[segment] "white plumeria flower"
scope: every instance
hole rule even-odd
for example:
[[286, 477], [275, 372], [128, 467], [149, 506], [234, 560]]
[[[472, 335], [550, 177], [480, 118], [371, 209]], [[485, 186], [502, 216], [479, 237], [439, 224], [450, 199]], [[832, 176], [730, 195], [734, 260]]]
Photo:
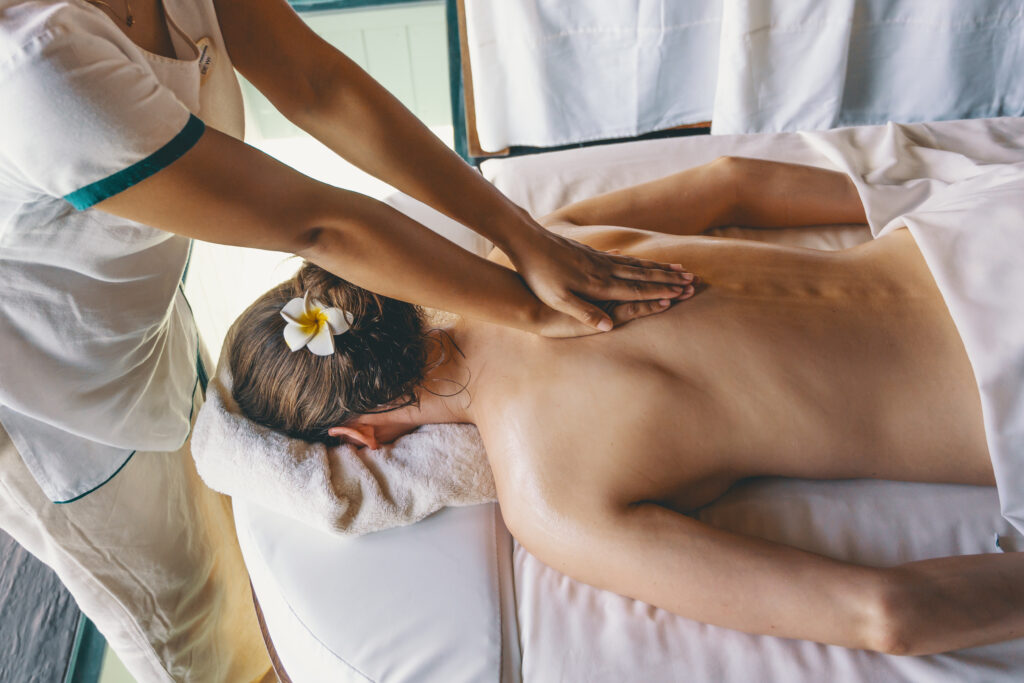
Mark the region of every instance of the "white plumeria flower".
[[335, 348], [333, 336], [347, 332], [353, 321], [352, 313], [333, 307], [325, 307], [321, 301], [310, 301], [308, 290], [303, 298], [294, 298], [285, 305], [281, 311], [281, 315], [287, 322], [283, 332], [285, 340], [290, 350], [294, 352], [306, 347], [315, 355], [325, 356], [333, 354]]

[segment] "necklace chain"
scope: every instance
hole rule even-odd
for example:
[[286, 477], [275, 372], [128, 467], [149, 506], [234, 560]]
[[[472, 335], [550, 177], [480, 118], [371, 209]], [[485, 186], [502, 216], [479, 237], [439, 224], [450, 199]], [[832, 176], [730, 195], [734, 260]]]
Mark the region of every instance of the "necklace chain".
[[127, 27], [132, 27], [134, 23], [134, 15], [130, 4], [130, 0], [125, 0], [126, 12], [126, 16], [123, 20], [120, 15], [116, 12], [112, 6], [104, 0], [86, 0], [90, 3], [104, 7], [119, 20], [124, 22]]

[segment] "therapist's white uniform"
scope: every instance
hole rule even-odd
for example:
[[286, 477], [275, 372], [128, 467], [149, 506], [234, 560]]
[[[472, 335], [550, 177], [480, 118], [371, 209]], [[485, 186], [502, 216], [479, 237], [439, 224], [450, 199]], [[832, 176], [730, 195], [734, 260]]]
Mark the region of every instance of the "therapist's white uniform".
[[211, 0], [163, 0], [177, 60], [148, 53], [132, 43], [103, 11], [81, 0], [0, 0], [0, 424], [0, 526], [55, 570], [139, 681], [252, 681], [261, 679], [269, 669], [226, 499], [206, 488], [196, 475], [187, 444], [192, 418], [201, 401], [198, 336], [181, 285], [191, 241], [89, 208], [166, 167], [195, 144], [207, 124], [241, 139], [244, 119], [240, 91], [219, 30]]

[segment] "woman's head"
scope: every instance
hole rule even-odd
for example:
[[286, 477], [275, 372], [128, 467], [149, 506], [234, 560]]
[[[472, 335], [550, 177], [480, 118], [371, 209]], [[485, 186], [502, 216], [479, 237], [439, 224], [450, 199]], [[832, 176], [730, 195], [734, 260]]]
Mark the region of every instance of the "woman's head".
[[[423, 379], [427, 362], [427, 340], [423, 312], [418, 307], [368, 292], [307, 262], [293, 278], [275, 287], [251, 305], [234, 324], [228, 336], [228, 361], [233, 381], [232, 394], [244, 414], [252, 420], [291, 436], [311, 441], [337, 442], [326, 430], [341, 425], [360, 415], [416, 403], [416, 388]], [[308, 292], [309, 298], [353, 314], [350, 330], [334, 337], [335, 353], [320, 357], [303, 348], [292, 353], [282, 335], [286, 322], [280, 311], [292, 298], [302, 298]]]

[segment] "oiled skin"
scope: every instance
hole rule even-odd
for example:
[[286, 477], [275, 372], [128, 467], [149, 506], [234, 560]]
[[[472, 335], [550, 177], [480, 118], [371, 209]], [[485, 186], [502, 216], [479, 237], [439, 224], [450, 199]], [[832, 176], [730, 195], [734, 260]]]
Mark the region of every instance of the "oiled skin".
[[672, 236], [623, 228], [585, 227], [571, 229], [571, 236], [589, 245], [682, 264], [700, 274], [706, 290], [671, 310], [595, 338], [544, 340], [492, 326], [463, 321], [455, 332], [475, 375], [471, 413], [483, 437], [501, 494], [547, 508], [553, 498], [589, 507], [597, 490], [621, 502], [656, 501], [683, 512], [708, 504], [740, 478], [771, 475], [825, 479], [863, 477], [916, 481], [994, 484], [975, 383], [962, 342], [910, 233], [904, 229], [851, 250], [827, 252], [737, 240]]

